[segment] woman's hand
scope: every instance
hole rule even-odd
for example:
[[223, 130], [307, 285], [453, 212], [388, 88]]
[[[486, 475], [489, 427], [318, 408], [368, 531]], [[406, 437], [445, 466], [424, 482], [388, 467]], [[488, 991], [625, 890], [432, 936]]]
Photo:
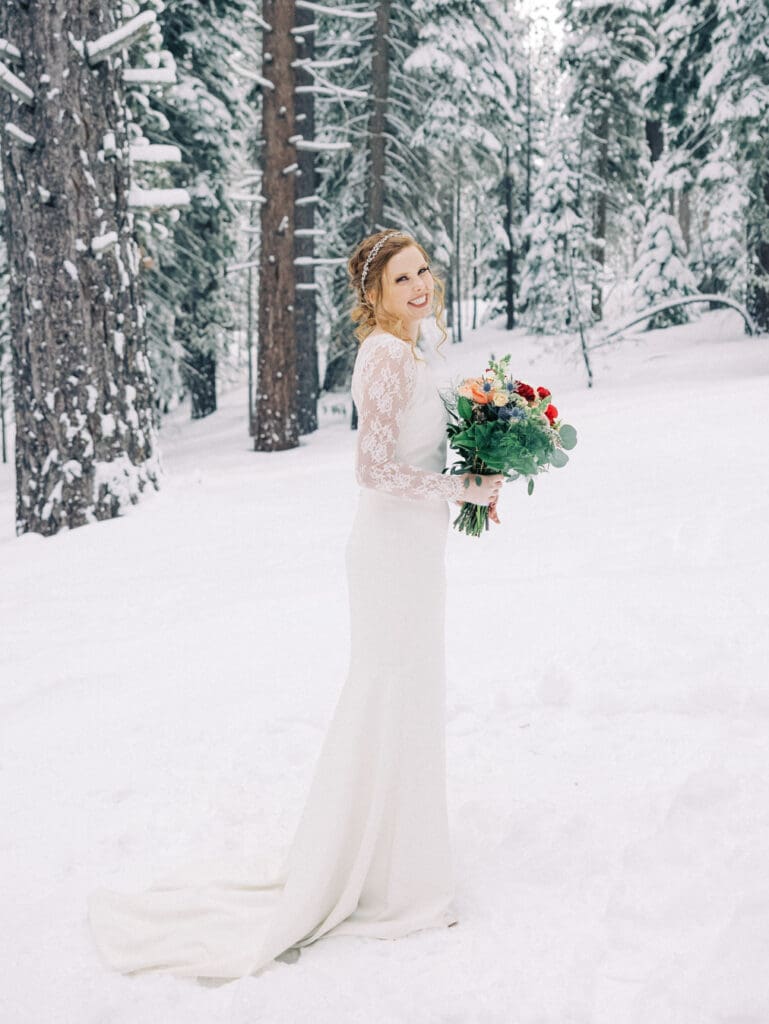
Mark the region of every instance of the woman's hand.
[[[491, 474], [481, 475], [473, 473], [462, 474], [464, 479], [469, 479], [469, 486], [464, 488], [464, 498], [456, 503], [460, 505], [466, 502], [481, 506], [488, 506], [495, 505], [501, 486], [506, 478], [501, 474]], [[477, 484], [479, 479], [481, 483]]]
[[497, 499], [495, 496], [489, 504], [488, 508], [489, 510], [488, 514], [491, 521], [497, 524], [502, 523], [498, 516], [497, 509]]

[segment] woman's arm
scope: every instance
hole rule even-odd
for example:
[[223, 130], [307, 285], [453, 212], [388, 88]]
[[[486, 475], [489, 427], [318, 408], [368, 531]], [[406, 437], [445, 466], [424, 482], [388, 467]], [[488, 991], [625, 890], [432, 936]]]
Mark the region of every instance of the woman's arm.
[[427, 470], [397, 461], [396, 450], [402, 416], [416, 386], [416, 369], [411, 351], [405, 343], [393, 338], [392, 342], [381, 344], [371, 353], [362, 369], [356, 454], [356, 479], [360, 486], [378, 490], [402, 497], [420, 499], [461, 500], [467, 493], [464, 486], [464, 475], [447, 475]]

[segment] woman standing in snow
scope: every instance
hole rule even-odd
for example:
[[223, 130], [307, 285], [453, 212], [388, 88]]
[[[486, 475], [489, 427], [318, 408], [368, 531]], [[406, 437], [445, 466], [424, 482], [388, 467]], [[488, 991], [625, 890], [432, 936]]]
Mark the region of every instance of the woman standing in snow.
[[469, 498], [478, 505], [494, 505], [504, 477], [442, 474], [446, 459], [446, 415], [433, 371], [435, 350], [419, 340], [421, 321], [434, 312], [441, 327], [443, 285], [433, 277], [425, 250], [403, 231], [384, 231], [363, 239], [347, 263], [357, 301], [352, 313], [360, 343], [352, 379], [352, 393], [360, 414], [355, 457], [359, 502], [346, 552], [351, 624], [351, 664], [317, 762], [300, 822], [279, 877], [265, 882], [218, 880], [191, 887], [171, 884], [131, 896], [100, 889], [91, 897], [90, 912], [94, 936], [106, 960], [119, 971], [161, 970], [180, 975], [232, 978], [254, 973], [277, 957], [332, 933], [394, 939], [419, 929], [452, 925], [457, 921], [446, 803], [445, 738], [445, 552], [450, 502]]

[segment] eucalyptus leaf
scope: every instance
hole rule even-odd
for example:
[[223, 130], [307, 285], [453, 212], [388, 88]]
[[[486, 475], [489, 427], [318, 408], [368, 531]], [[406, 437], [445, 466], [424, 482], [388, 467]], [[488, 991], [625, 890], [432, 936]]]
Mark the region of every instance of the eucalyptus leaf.
[[555, 448], [552, 453], [549, 460], [552, 466], [558, 468], [564, 467], [568, 463], [569, 459], [568, 455], [564, 451], [559, 448]]
[[569, 424], [562, 424], [559, 429], [559, 433], [561, 440], [564, 449], [569, 450], [573, 449], [576, 445], [577, 441], [577, 433], [575, 428]]
[[530, 478], [528, 482], [527, 489], [528, 495], [531, 495], [533, 491], [534, 487], [534, 479]]

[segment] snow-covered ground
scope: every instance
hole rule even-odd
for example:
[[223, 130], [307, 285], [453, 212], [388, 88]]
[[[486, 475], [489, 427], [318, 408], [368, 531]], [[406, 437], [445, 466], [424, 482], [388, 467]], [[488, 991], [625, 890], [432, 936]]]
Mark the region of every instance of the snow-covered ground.
[[255, 454], [246, 431], [244, 387], [227, 392], [216, 415], [195, 424], [178, 408], [162, 427], [165, 486], [124, 517], [50, 538], [13, 536], [12, 467], [0, 465], [0, 906], [1, 1020], [10, 1024], [564, 1024], [766, 1024], [769, 1019], [769, 498], [766, 412], [769, 381], [769, 339], [746, 338], [733, 313], [711, 313], [697, 324], [635, 337], [594, 357], [595, 386], [588, 390], [582, 365], [558, 346], [487, 327], [449, 351], [446, 377], [483, 370], [488, 353], [514, 352], [513, 372], [533, 385], [545, 384], [580, 438], [568, 467], [540, 478], [530, 498], [519, 481], [504, 487], [500, 526], [477, 541], [451, 532], [448, 553], [448, 781], [460, 924], [393, 942], [333, 936], [306, 948], [296, 964], [276, 963], [260, 975], [216, 987], [157, 974], [126, 978], [105, 969], [91, 944], [85, 913], [87, 893], [99, 884], [130, 891], [205, 859], [275, 864], [290, 839], [346, 669], [348, 628], [343, 552], [354, 509], [353, 432], [327, 398], [322, 429], [290, 453]]

